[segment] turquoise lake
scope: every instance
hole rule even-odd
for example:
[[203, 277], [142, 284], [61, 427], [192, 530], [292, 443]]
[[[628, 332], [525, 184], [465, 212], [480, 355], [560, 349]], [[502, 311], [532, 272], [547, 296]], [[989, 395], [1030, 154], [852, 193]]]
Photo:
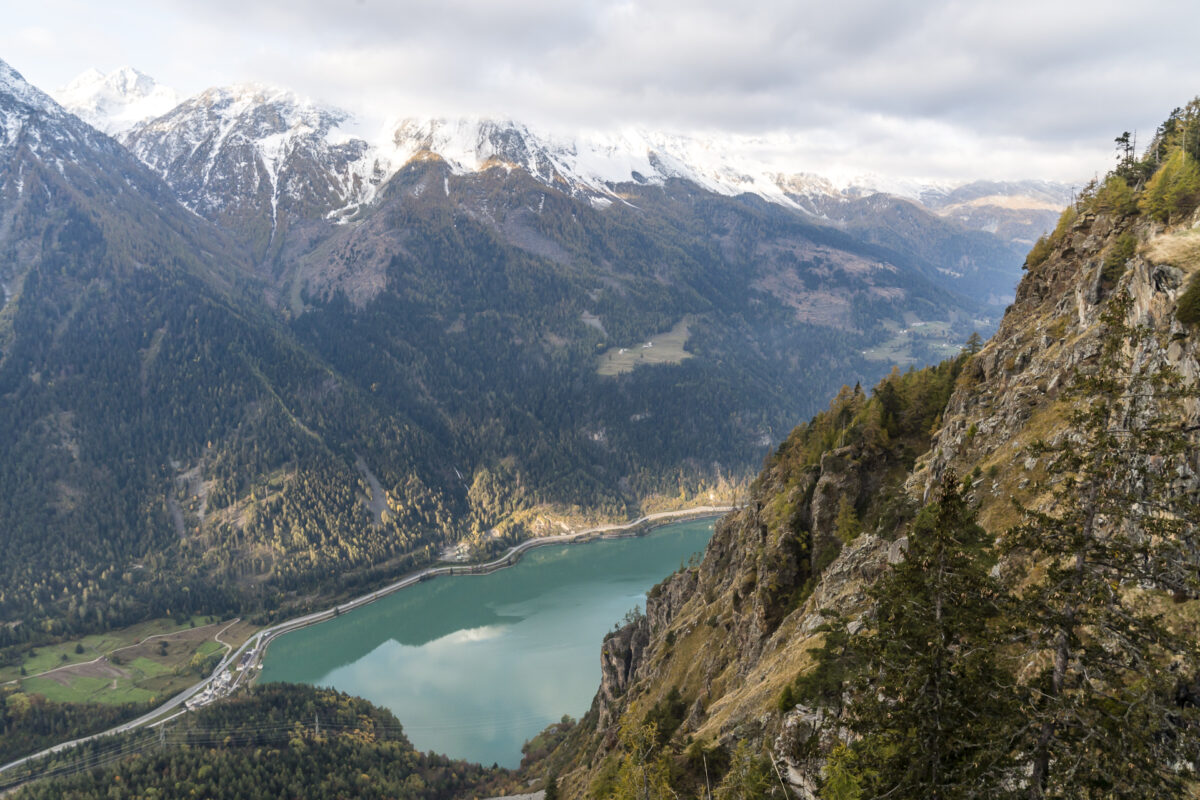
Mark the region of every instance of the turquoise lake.
[[416, 747], [482, 763], [514, 767], [520, 763], [522, 743], [565, 714], [577, 718], [587, 711], [599, 685], [601, 638], [635, 606], [644, 606], [646, 592], [705, 547], [713, 531], [712, 519], [666, 525], [643, 537], [534, 548], [516, 566], [487, 575], [441, 577], [401, 590], [375, 603], [275, 640], [267, 653], [260, 681], [286, 681], [338, 688], [392, 710]]

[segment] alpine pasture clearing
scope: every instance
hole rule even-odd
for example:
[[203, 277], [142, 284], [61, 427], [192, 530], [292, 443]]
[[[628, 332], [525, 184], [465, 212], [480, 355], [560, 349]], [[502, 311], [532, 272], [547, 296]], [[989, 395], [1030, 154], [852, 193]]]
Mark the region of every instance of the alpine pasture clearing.
[[641, 365], [678, 364], [693, 355], [683, 349], [688, 339], [691, 320], [685, 316], [668, 331], [656, 334], [646, 341], [622, 347], [612, 347], [600, 356], [597, 371], [602, 376], [613, 376], [629, 372]]

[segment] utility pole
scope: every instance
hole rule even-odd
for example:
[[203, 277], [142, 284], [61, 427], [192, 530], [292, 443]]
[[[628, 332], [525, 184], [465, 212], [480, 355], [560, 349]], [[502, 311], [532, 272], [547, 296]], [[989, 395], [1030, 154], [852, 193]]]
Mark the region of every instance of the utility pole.
[[320, 736], [320, 731], [319, 714], [314, 714], [315, 734], [316, 738]]

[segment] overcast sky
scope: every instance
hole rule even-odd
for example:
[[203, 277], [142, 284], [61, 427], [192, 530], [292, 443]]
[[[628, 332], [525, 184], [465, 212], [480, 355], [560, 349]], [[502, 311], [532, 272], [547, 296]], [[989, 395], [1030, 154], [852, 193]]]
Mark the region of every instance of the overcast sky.
[[1034, 177], [1078, 182], [1110, 167], [1113, 137], [1129, 128], [1145, 143], [1168, 111], [1200, 93], [1200, 2], [1154, 0], [1127, 2], [835, 0], [408, 0], [287, 0], [134, 0], [1, 0], [0, 56], [42, 89], [54, 89], [92, 65], [106, 72], [128, 63], [187, 95], [213, 85], [244, 81], [274, 83], [350, 110], [367, 120], [413, 114], [504, 116], [561, 129], [635, 126], [676, 131], [766, 135], [767, 148], [789, 170], [839, 174], [871, 171], [896, 177], [945, 179]]

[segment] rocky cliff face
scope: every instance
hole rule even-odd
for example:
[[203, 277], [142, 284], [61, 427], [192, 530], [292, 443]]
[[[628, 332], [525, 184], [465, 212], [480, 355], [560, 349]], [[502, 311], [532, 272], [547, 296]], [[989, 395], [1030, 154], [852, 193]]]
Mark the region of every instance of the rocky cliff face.
[[[907, 486], [914, 495], [923, 497], [948, 467], [965, 474], [978, 467], [987, 475], [978, 488], [981, 516], [990, 529], [999, 529], [1012, 521], [1009, 495], [1029, 499], [1030, 487], [1042, 473], [1037, 459], [1025, 452], [1035, 438], [1053, 442], [1069, 433], [1059, 395], [1071, 368], [1094, 357], [1099, 350], [1099, 318], [1105, 301], [1119, 288], [1128, 291], [1132, 299], [1129, 322], [1156, 334], [1139, 341], [1134, 364], [1160, 358], [1178, 370], [1185, 381], [1194, 385], [1200, 372], [1196, 332], [1178, 321], [1174, 313], [1188, 280], [1198, 269], [1196, 219], [1170, 229], [1149, 219], [1084, 212], [1071, 223], [1056, 251], [1043, 263], [1030, 270], [998, 332], [970, 364], [962, 386], [951, 399], [928, 456], [922, 459]], [[1134, 250], [1114, 277], [1112, 255], [1123, 241]], [[1195, 424], [1200, 407], [1195, 399], [1187, 401], [1185, 427]]]
[[[869, 585], [906, 551], [905, 522], [947, 469], [975, 477], [973, 499], [984, 527], [994, 535], [1017, 521], [1012, 498], [1036, 507], [1041, 500], [1046, 469], [1028, 450], [1035, 440], [1054, 442], [1071, 435], [1062, 390], [1074, 368], [1098, 354], [1101, 311], [1114, 292], [1126, 291], [1132, 299], [1128, 321], [1149, 334], [1128, 346], [1133, 365], [1157, 359], [1171, 365], [1194, 388], [1200, 373], [1196, 330], [1176, 319], [1178, 301], [1200, 269], [1200, 212], [1170, 227], [1127, 210], [1121, 214], [1086, 196], [1077, 209], [1068, 209], [1044, 256], [1031, 265], [995, 337], [976, 354], [957, 359], [945, 393], [916, 378], [909, 386], [881, 384], [869, 402], [845, 389], [827, 413], [793, 432], [759, 477], [746, 507], [721, 521], [700, 565], [671, 577], [650, 594], [646, 617], [612, 635], [604, 644], [604, 680], [593, 711], [557, 757], [580, 797], [615, 744], [618, 724], [639, 720], [672, 689], [677, 689], [692, 711], [671, 734], [681, 750], [688, 742], [728, 745], [747, 738], [768, 746], [797, 797], [816, 797], [822, 749], [828, 751], [831, 727], [820, 710], [778, 706], [781, 691], [796, 675], [810, 669], [831, 617], [848, 620], [851, 635], [860, 629]], [[1180, 435], [1192, 437], [1191, 469], [1179, 475], [1186, 491], [1200, 487], [1200, 451], [1195, 438], [1200, 400], [1188, 399]], [[939, 403], [934, 425], [895, 427], [924, 402]], [[862, 521], [856, 528], [844, 521], [846, 499]], [[905, 398], [898, 407], [887, 408], [892, 396]], [[914, 385], [924, 386], [925, 396], [914, 398]], [[847, 529], [859, 534], [843, 542]]]
[[[645, 614], [607, 637], [601, 650], [602, 683], [591, 711], [551, 760], [579, 768], [565, 783], [577, 797], [616, 747], [621, 723], [645, 717], [675, 689], [687, 708], [673, 735], [681, 741], [728, 742], [740, 738], [773, 739], [783, 731], [776, 703], [782, 690], [811, 660], [830, 611], [853, 617], [865, 610], [867, 586], [904, 552], [905, 542], [894, 535], [895, 520], [908, 516], [910, 503], [889, 504], [913, 462], [913, 440], [927, 440], [928, 420], [922, 413], [890, 424], [894, 436], [888, 437], [883, 401], [870, 399], [860, 390], [844, 389], [832, 411], [793, 433], [755, 483], [748, 505], [718, 522], [702, 563], [676, 573], [648, 594]], [[942, 407], [952, 371], [947, 367], [940, 381], [919, 382], [896, 375], [885, 384]], [[844, 433], [849, 444], [821, 449], [821, 440]], [[866, 531], [845, 542], [845, 529]], [[915, 398], [909, 410], [921, 407]]]

